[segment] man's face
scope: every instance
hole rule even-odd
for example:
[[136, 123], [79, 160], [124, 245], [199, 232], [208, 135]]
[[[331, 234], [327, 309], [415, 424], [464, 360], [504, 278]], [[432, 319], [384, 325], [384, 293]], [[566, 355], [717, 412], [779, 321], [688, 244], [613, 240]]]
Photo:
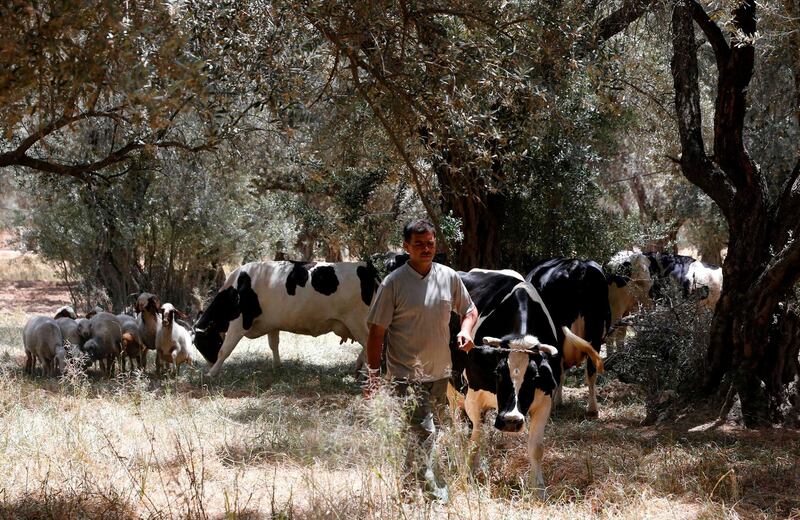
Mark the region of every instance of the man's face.
[[404, 243], [404, 247], [409, 255], [409, 261], [415, 264], [428, 264], [432, 262], [436, 249], [435, 235], [431, 232], [423, 233], [412, 233], [410, 240]]

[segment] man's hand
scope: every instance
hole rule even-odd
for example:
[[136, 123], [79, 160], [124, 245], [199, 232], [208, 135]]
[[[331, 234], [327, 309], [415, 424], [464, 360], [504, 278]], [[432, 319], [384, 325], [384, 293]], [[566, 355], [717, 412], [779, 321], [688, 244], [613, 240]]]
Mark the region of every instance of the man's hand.
[[457, 335], [457, 345], [459, 349], [465, 352], [469, 352], [474, 346], [473, 339], [468, 331], [461, 330]]

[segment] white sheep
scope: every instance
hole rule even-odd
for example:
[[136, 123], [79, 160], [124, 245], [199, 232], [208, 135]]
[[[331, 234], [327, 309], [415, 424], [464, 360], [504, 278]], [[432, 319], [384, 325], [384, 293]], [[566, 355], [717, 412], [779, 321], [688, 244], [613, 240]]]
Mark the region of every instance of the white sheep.
[[172, 364], [174, 372], [177, 376], [179, 365], [185, 362], [192, 366], [193, 364], [189, 348], [192, 343], [192, 337], [189, 331], [181, 325], [175, 321], [176, 314], [183, 318], [187, 317], [179, 311], [170, 303], [166, 303], [161, 306], [162, 316], [161, 327], [157, 334], [156, 341], [156, 347], [157, 355], [156, 359], [157, 373], [160, 374], [161, 370], [161, 361], [167, 362]]
[[48, 317], [38, 316], [30, 319], [26, 324], [23, 331], [23, 341], [26, 357], [25, 372], [32, 375], [37, 361], [42, 363], [43, 376], [55, 375], [57, 369], [59, 374], [64, 371], [66, 352], [64, 348], [61, 330], [55, 320]]

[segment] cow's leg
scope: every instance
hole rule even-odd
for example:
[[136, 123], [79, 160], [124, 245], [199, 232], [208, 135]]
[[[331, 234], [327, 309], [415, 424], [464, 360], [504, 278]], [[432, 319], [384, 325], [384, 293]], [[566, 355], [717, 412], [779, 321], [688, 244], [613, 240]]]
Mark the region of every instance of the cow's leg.
[[279, 353], [279, 331], [276, 330], [268, 333], [268, 337], [269, 345], [272, 351], [273, 357], [273, 368], [281, 368], [281, 361]]
[[242, 322], [240, 317], [236, 320], [231, 322], [229, 329], [226, 334], [223, 344], [220, 349], [217, 360], [208, 372], [208, 377], [214, 378], [220, 373], [222, 365], [227, 357], [229, 357], [235, 347], [244, 336], [244, 331], [242, 328]]
[[467, 394], [464, 400], [464, 408], [467, 415], [472, 423], [472, 432], [470, 438], [470, 442], [469, 463], [473, 472], [477, 474], [486, 469], [481, 467], [480, 444], [481, 429], [483, 425], [482, 417], [483, 407], [481, 391], [476, 391], [471, 388], [467, 390]]
[[558, 407], [563, 404], [562, 390], [565, 379], [565, 373], [566, 371], [562, 363], [562, 366], [559, 383], [557, 387], [553, 392], [552, 399], [552, 405]]
[[530, 485], [535, 489], [539, 491], [539, 496], [543, 501], [546, 497], [546, 491], [542, 471], [542, 461], [544, 449], [543, 440], [544, 430], [550, 416], [552, 405], [552, 399], [543, 392], [537, 389], [535, 393], [533, 404], [529, 410], [530, 418], [528, 446], [528, 454], [531, 465], [530, 472]]
[[591, 360], [587, 359], [586, 364], [586, 381], [589, 393], [587, 411], [586, 416], [589, 418], [597, 418], [599, 415], [596, 394], [596, 390], [597, 370]]
[[[368, 338], [368, 329], [366, 321], [357, 320], [355, 321], [345, 322], [349, 337], [362, 346], [356, 361], [355, 372], [357, 381], [363, 381], [363, 369], [366, 363], [366, 346]], [[381, 368], [384, 369], [383, 358]]]
[[33, 374], [33, 370], [34, 358], [33, 354], [29, 351], [26, 351], [26, 358], [24, 370], [24, 373], [31, 375]]

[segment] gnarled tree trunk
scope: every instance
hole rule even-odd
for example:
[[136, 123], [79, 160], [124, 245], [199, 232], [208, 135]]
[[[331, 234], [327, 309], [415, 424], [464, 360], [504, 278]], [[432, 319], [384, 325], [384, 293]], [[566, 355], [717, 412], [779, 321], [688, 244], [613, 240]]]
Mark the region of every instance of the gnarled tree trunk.
[[[800, 162], [788, 176], [782, 192], [771, 200], [761, 172], [744, 147], [743, 136], [746, 109], [746, 90], [752, 77], [754, 64], [755, 4], [753, 0], [743, 0], [734, 12], [733, 24], [736, 31], [728, 41], [719, 27], [695, 0], [677, 0], [672, 19], [673, 49], [672, 71], [676, 94], [676, 107], [682, 151], [681, 165], [684, 175], [711, 197], [720, 208], [727, 221], [730, 235], [728, 255], [723, 265], [723, 290], [713, 319], [706, 371], [707, 389], [717, 388], [725, 374], [729, 374], [741, 401], [745, 423], [749, 426], [760, 426], [778, 418], [778, 407], [784, 383], [797, 372], [796, 348], [770, 338], [771, 325], [780, 305], [800, 276], [800, 241], [791, 240], [800, 230], [800, 187], [795, 187], [800, 171]], [[698, 77], [697, 45], [694, 30], [695, 23], [702, 29], [714, 51], [718, 73], [714, 120], [714, 154], [707, 156], [703, 140]], [[786, 370], [776, 371], [772, 367], [777, 363]]]

